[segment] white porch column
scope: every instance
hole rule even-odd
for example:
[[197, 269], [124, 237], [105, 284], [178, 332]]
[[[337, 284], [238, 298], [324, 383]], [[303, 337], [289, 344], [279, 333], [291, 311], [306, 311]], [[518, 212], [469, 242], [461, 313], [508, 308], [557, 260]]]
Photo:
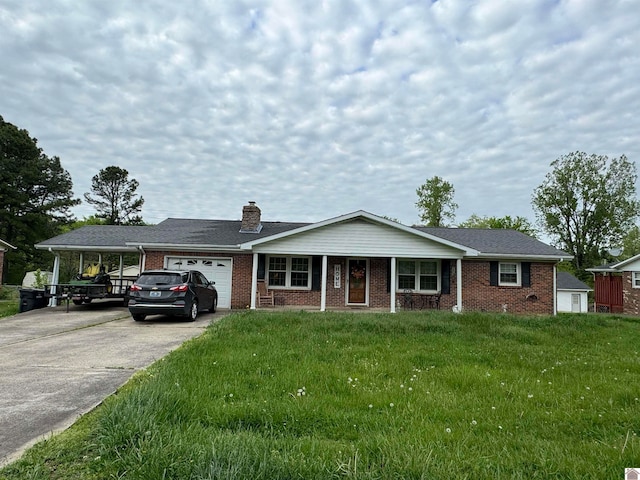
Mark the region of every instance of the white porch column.
[[321, 300], [320, 311], [326, 311], [326, 305], [327, 283], [327, 264], [328, 260], [326, 255], [323, 255], [322, 260], [321, 288]]
[[[52, 285], [59, 284], [60, 257], [60, 253], [56, 253], [54, 259], [53, 274], [52, 281]], [[49, 305], [51, 307], [57, 306], [57, 298], [55, 297], [56, 291], [56, 287], [52, 286], [50, 292], [53, 296], [50, 298]]]
[[258, 263], [258, 254], [254, 252], [253, 257], [252, 273], [251, 290], [251, 296], [250, 309], [255, 311], [256, 307], [257, 285]]
[[553, 315], [556, 316], [557, 314], [557, 268], [556, 264], [554, 264], [553, 269]]
[[458, 312], [463, 312], [462, 297], [462, 259], [458, 258], [456, 262], [456, 278], [457, 292], [456, 303], [457, 301]]
[[82, 251], [79, 256], [79, 266], [78, 273], [81, 274], [83, 273], [84, 258], [84, 254]]
[[391, 278], [390, 287], [390, 313], [396, 313], [396, 257], [391, 257], [390, 274]]

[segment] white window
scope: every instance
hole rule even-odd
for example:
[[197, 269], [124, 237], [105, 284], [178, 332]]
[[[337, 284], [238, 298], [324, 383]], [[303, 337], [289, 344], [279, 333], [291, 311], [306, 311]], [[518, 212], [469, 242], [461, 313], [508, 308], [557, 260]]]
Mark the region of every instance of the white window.
[[521, 269], [519, 263], [504, 263], [500, 262], [499, 265], [499, 286], [521, 286]]
[[423, 292], [435, 292], [439, 291], [439, 262], [436, 260], [398, 260], [397, 286], [399, 291], [406, 290], [411, 290]]
[[267, 260], [267, 272], [268, 286], [271, 288], [286, 288], [309, 289], [311, 285], [311, 264], [310, 257], [296, 257], [274, 256], [269, 256]]
[[640, 288], [640, 272], [632, 272], [632, 284], [633, 288]]

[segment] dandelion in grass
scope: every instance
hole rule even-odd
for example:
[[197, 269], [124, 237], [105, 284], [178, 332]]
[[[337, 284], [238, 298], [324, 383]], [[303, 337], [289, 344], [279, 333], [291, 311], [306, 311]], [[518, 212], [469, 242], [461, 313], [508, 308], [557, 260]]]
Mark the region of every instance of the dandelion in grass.
[[413, 388], [411, 387], [409, 387], [408, 390], [408, 391], [412, 392], [410, 391], [413, 391]]
[[372, 409], [373, 407], [372, 403], [371, 405], [370, 403], [368, 406], [369, 409]]
[[394, 403], [390, 403], [389, 406], [392, 408], [395, 406]]
[[471, 423], [472, 426], [476, 426], [477, 424], [477, 422], [474, 418]]
[[452, 432], [451, 428], [447, 427], [445, 430], [446, 433], [449, 434]]
[[533, 398], [533, 394], [528, 394], [528, 398], [530, 399]]

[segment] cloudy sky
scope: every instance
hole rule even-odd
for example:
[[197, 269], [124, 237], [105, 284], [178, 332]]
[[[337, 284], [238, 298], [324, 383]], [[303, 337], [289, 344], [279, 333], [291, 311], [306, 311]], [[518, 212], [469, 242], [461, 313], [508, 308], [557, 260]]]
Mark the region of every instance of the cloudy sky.
[[[458, 223], [473, 214], [535, 218], [530, 202], [533, 190], [542, 182], [553, 160], [574, 150], [640, 160], [640, 18], [638, 0], [479, 0], [262, 0], [105, 1], [101, 0], [0, 0], [0, 113], [6, 121], [28, 130], [48, 156], [58, 156], [73, 179], [76, 197], [90, 190], [91, 177], [110, 164], [126, 168], [140, 183], [139, 192], [144, 198], [143, 219], [155, 223], [169, 217], [237, 219], [245, 202], [253, 199], [262, 208], [264, 220], [318, 221], [361, 209], [409, 224], [418, 223], [415, 189], [435, 174], [454, 184]], [[74, 211], [80, 218], [96, 212], [86, 203]]]

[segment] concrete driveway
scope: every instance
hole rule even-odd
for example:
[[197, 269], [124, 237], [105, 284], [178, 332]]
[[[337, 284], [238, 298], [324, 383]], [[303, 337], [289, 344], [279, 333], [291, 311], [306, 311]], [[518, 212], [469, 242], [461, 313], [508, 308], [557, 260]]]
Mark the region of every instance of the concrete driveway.
[[30, 311], [0, 320], [0, 466], [18, 458], [26, 448], [54, 433], [69, 427], [78, 417], [88, 412], [125, 383], [137, 370], [142, 369], [164, 356], [187, 340], [200, 335], [211, 322], [216, 321], [227, 313], [201, 313], [195, 322], [183, 322], [160, 316], [150, 317], [146, 322], [134, 322], [120, 302], [115, 303], [102, 300], [88, 305], [50, 308]]

